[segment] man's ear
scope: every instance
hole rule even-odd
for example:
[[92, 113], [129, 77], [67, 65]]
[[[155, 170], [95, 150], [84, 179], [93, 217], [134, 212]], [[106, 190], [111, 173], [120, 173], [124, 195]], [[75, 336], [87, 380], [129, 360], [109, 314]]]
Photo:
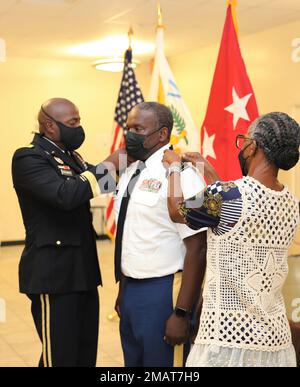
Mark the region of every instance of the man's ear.
[[54, 125], [52, 121], [48, 120], [45, 122], [45, 125], [46, 129], [49, 133], [53, 134], [51, 133], [54, 133]]
[[169, 137], [169, 132], [167, 128], [165, 127], [164, 126], [161, 130], [160, 135], [160, 140], [161, 142], [165, 142]]

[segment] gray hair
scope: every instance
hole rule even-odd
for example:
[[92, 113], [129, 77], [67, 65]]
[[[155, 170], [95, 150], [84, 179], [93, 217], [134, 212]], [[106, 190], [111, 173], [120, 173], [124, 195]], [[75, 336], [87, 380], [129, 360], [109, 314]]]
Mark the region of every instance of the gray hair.
[[284, 170], [288, 170], [295, 166], [299, 160], [300, 132], [299, 124], [287, 114], [279, 112], [272, 112], [256, 119], [249, 128], [248, 135], [257, 141], [259, 147], [261, 147], [268, 161], [277, 167]]
[[169, 130], [168, 131], [169, 137], [171, 137], [174, 121], [173, 120], [173, 116], [171, 110], [166, 106], [162, 104], [155, 102], [143, 102], [139, 104], [134, 107], [137, 108], [141, 110], [149, 110], [153, 112], [156, 118], [157, 125], [157, 129], [165, 127]]

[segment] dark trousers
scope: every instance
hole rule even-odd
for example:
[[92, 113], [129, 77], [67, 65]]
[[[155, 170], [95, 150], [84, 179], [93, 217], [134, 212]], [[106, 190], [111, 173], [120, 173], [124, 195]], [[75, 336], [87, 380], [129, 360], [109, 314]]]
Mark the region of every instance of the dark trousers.
[[190, 349], [189, 345], [173, 347], [164, 341], [165, 330], [167, 321], [173, 312], [174, 305], [176, 302], [181, 282], [181, 273], [164, 277], [144, 280], [139, 280], [125, 279], [120, 307], [121, 311], [120, 328], [121, 340], [126, 367], [180, 367], [184, 366]]
[[98, 290], [96, 289], [91, 291], [66, 294], [58, 294], [28, 295], [32, 302], [31, 309], [37, 331], [41, 341], [43, 349], [41, 358], [39, 364], [40, 367], [94, 367], [96, 364], [98, 339], [99, 317], [99, 301]]

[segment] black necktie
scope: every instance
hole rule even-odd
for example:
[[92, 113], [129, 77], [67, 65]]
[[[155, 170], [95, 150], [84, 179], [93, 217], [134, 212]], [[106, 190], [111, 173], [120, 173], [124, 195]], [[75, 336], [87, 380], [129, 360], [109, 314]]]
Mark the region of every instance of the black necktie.
[[115, 245], [115, 251], [114, 255], [115, 265], [115, 276], [116, 282], [119, 282], [121, 278], [121, 266], [122, 246], [122, 242], [125, 220], [129, 202], [132, 191], [138, 180], [138, 178], [143, 169], [146, 167], [144, 162], [140, 161], [135, 172], [131, 178], [128, 184], [123, 197], [121, 204], [118, 218], [117, 231]]

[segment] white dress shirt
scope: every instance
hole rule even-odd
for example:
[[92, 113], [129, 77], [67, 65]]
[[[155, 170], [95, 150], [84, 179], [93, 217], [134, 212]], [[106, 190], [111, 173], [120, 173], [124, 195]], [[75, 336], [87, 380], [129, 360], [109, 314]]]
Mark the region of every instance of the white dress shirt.
[[59, 149], [61, 152], [66, 153], [66, 151], [58, 146], [56, 143], [44, 136], [43, 138]]
[[[166, 276], [182, 270], [186, 251], [183, 239], [193, 235], [204, 230], [195, 231], [182, 224], [176, 224], [170, 219], [167, 204], [168, 182], [166, 171], [162, 163], [164, 151], [170, 148], [170, 145], [166, 145], [153, 154], [146, 162], [146, 168], [142, 171], [132, 192], [127, 211], [122, 242], [122, 256], [121, 263], [122, 273], [126, 276], [138, 279], [142, 279]], [[138, 161], [129, 166], [121, 176], [115, 196], [114, 206], [115, 218], [117, 222], [122, 199], [129, 182], [137, 167]]]

